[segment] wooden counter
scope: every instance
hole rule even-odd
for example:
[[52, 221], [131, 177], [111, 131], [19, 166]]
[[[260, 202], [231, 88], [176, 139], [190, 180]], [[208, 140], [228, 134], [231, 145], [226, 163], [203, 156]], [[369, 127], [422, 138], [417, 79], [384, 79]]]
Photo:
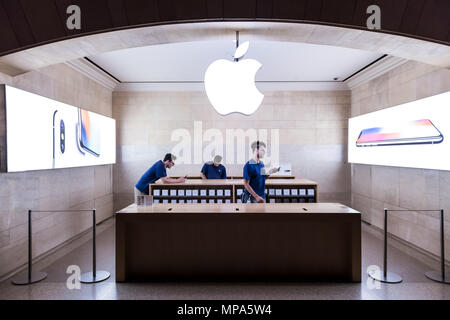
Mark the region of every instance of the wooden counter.
[[156, 204], [150, 207], [138, 207], [134, 204], [116, 213], [116, 282], [173, 279], [238, 279], [243, 280], [258, 279], [263, 280], [276, 279], [318, 281], [324, 280], [361, 282], [361, 236], [360, 213], [346, 206], [336, 203], [268, 204]]
[[[240, 195], [244, 189], [244, 180], [224, 179], [209, 180], [193, 179], [188, 179], [183, 183], [177, 183], [165, 184], [160, 182], [149, 185], [150, 194], [154, 196], [154, 203], [240, 203]], [[284, 202], [291, 203], [318, 202], [318, 188], [316, 182], [306, 179], [266, 179], [266, 192], [268, 195], [268, 202], [280, 203]]]

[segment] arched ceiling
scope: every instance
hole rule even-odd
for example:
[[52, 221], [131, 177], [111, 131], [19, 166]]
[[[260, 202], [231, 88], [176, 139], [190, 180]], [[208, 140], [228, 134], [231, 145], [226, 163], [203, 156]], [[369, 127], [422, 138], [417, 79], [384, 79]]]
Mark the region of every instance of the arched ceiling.
[[[301, 23], [331, 25], [363, 30], [367, 30], [366, 23], [368, 17], [367, 8], [371, 5], [378, 5], [381, 10], [381, 29], [376, 33], [395, 34], [440, 43], [446, 45], [450, 45], [450, 20], [448, 16], [450, 9], [450, 1], [446, 0], [285, 0], [94, 0], [0, 0], [0, 56], [48, 43], [81, 36], [143, 26], [158, 25], [184, 22], [225, 21], [256, 21]], [[70, 30], [65, 26], [69, 15], [66, 9], [71, 5], [78, 5], [81, 10], [81, 30]]]
[[273, 22], [259, 22], [207, 22], [174, 24], [136, 28], [97, 34], [46, 44], [0, 57], [0, 71], [13, 76], [22, 73], [50, 65], [69, 61], [117, 50], [153, 45], [179, 42], [229, 40], [234, 38], [236, 29], [240, 31], [241, 37], [250, 40], [296, 42], [327, 45], [368, 51], [372, 53], [385, 54], [410, 60], [414, 60], [446, 68], [450, 68], [450, 46], [412, 38], [376, 32], [331, 26], [299, 23]]

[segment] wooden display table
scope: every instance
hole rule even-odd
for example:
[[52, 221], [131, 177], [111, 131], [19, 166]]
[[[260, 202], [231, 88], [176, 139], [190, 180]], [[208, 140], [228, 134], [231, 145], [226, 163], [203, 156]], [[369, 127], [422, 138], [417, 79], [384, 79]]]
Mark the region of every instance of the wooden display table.
[[[299, 179], [278, 179], [266, 180], [266, 195], [267, 193], [269, 203], [314, 203], [318, 202], [318, 198], [317, 183], [310, 180], [297, 178]], [[235, 194], [234, 198], [236, 203], [240, 203], [240, 196], [244, 189], [244, 180], [239, 180], [234, 184]]]
[[315, 281], [324, 280], [361, 282], [361, 236], [360, 213], [346, 206], [336, 203], [274, 204], [158, 204], [148, 207], [137, 208], [134, 204], [116, 213], [116, 282], [188, 278], [219, 279], [281, 279]]
[[[153, 198], [154, 203], [188, 203], [192, 204], [199, 203], [240, 203], [240, 195], [244, 189], [244, 180], [235, 180], [231, 179], [215, 180], [187, 179], [184, 183], [177, 183], [165, 184], [161, 182], [149, 185], [149, 191]], [[268, 202], [281, 203], [313, 203], [318, 202], [318, 196], [317, 183], [313, 181], [305, 179], [266, 179], [266, 192], [268, 196]]]
[[[289, 175], [271, 175], [266, 179], [295, 179], [295, 176]], [[239, 180], [243, 179], [243, 176], [230, 176], [226, 178], [230, 179]]]
[[[296, 177], [292, 175], [274, 175], [276, 174], [268, 176], [268, 179], [295, 179]], [[243, 176], [227, 176], [227, 180], [228, 179], [240, 180], [243, 179]], [[187, 178], [188, 180], [193, 179], [202, 179], [202, 177], [200, 176], [194, 176], [188, 175]], [[178, 176], [169, 176], [172, 178], [181, 178]]]
[[169, 184], [157, 183], [149, 185], [149, 191], [153, 198], [154, 203], [202, 203], [234, 203], [234, 181], [229, 179], [217, 180], [199, 180], [189, 179], [182, 183], [173, 183]]
[[[270, 179], [295, 179], [296, 177], [292, 175], [271, 175], [267, 178]], [[240, 180], [243, 179], [243, 176], [227, 176], [227, 180], [228, 179]], [[187, 178], [187, 180], [196, 179], [202, 179], [202, 177], [200, 176], [194, 176], [188, 175]], [[180, 178], [180, 176], [169, 176], [172, 178]]]

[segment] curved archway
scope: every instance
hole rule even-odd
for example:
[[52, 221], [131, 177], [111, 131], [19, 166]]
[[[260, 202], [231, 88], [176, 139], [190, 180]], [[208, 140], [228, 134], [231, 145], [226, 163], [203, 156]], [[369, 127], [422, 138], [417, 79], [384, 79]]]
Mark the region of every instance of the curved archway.
[[[2, 30], [0, 45], [0, 56], [49, 43], [76, 37], [136, 27], [177, 23], [215, 21], [257, 21], [306, 23], [337, 26], [363, 30], [367, 30], [367, 23], [374, 11], [373, 5], [377, 5], [379, 29], [374, 32], [401, 35], [448, 45], [450, 41], [448, 13], [450, 9], [450, 3], [446, 0], [423, 1], [411, 0], [394, 1], [390, 0], [220, 0], [60, 0], [33, 1], [19, 0], [21, 1], [2, 1], [0, 8], [0, 26]], [[78, 21], [74, 29], [70, 23], [75, 16]]]
[[0, 71], [9, 75], [15, 75], [54, 64], [60, 63], [84, 57], [122, 49], [152, 45], [179, 42], [205, 40], [233, 39], [236, 30], [240, 31], [241, 36], [249, 40], [270, 40], [330, 45], [365, 50], [394, 56], [447, 68], [450, 68], [450, 46], [401, 36], [340, 27], [322, 25], [273, 22], [203, 22], [197, 23], [173, 24], [122, 30], [80, 37], [48, 44], [14, 53], [0, 57]]

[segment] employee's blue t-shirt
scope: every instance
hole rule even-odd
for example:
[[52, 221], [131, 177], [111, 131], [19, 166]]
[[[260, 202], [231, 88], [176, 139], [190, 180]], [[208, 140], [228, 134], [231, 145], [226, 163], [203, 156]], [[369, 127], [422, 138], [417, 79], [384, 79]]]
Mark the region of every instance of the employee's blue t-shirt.
[[[265, 185], [266, 175], [261, 174], [263, 173], [264, 163], [262, 162], [257, 163], [253, 160], [249, 160], [245, 165], [243, 169], [243, 177], [245, 180], [249, 180], [249, 184], [252, 188], [260, 197], [265, 198]], [[246, 189], [243, 191], [247, 194], [250, 194]]]
[[156, 182], [159, 179], [167, 176], [166, 169], [163, 162], [160, 160], [157, 162], [145, 172], [135, 186], [137, 189], [144, 193], [149, 194], [149, 184]]
[[226, 170], [224, 166], [220, 164], [220, 165], [216, 167], [213, 163], [205, 163], [202, 168], [201, 171], [206, 177], [208, 179], [226, 179]]

